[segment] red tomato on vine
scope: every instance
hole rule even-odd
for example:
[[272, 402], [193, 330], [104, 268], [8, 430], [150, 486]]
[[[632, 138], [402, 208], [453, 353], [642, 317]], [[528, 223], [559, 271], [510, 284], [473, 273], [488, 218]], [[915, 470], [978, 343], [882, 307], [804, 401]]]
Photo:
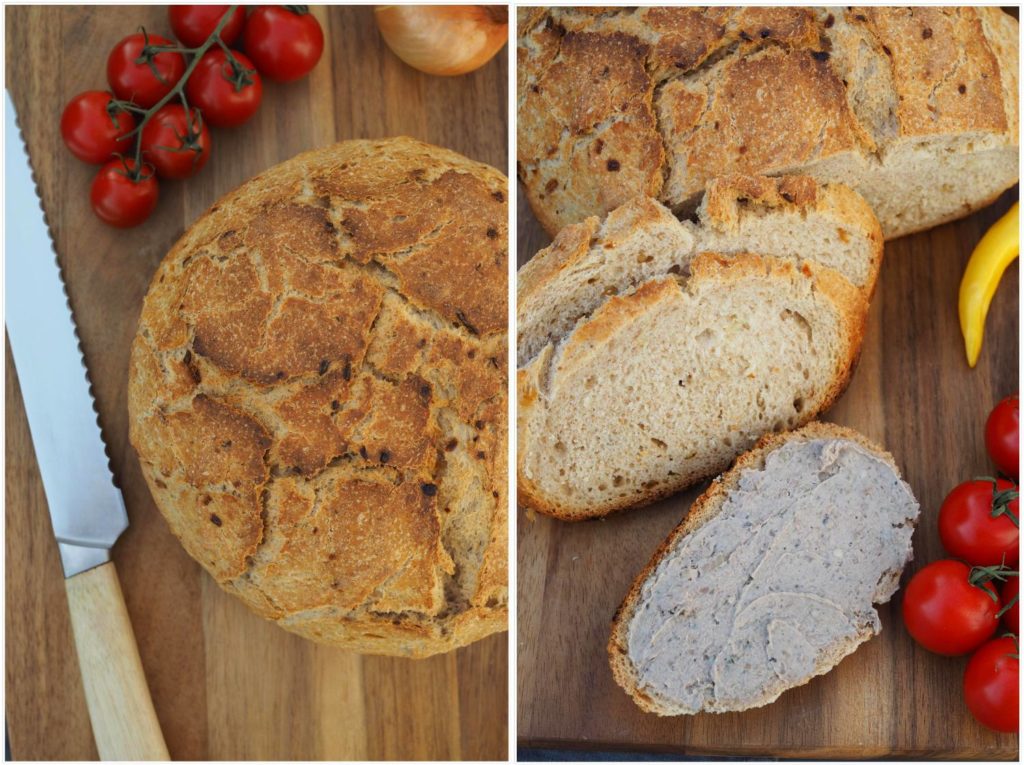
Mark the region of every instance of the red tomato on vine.
[[143, 167], [137, 169], [134, 159], [115, 159], [103, 166], [93, 181], [90, 192], [90, 200], [93, 210], [100, 219], [113, 226], [124, 228], [134, 227], [146, 220], [156, 207], [159, 195], [157, 181], [151, 168]]
[[1016, 480], [1019, 476], [1019, 398], [1015, 395], [1005, 399], [995, 406], [986, 421], [985, 430], [985, 439], [987, 451], [1000, 472]]
[[247, 21], [244, 32], [244, 49], [262, 75], [272, 80], [286, 82], [298, 79], [309, 73], [320, 59], [324, 45], [323, 31], [317, 19], [309, 13], [306, 6], [257, 6]]
[[943, 546], [952, 555], [978, 566], [991, 566], [1003, 563], [1013, 568], [1019, 559], [1018, 496], [1017, 487], [1007, 480], [979, 479], [965, 482], [954, 488], [944, 500], [939, 512], [938, 527]]
[[189, 103], [200, 108], [207, 122], [216, 127], [234, 127], [242, 124], [252, 117], [259, 108], [263, 94], [262, 80], [249, 58], [239, 52], [231, 51], [237, 62], [231, 62], [224, 51], [218, 48], [207, 51], [191, 74], [186, 86], [186, 93]]
[[204, 122], [200, 111], [192, 107], [188, 116], [182, 104], [170, 103], [161, 108], [142, 129], [141, 140], [142, 155], [146, 162], [151, 163], [160, 177], [170, 179], [181, 179], [190, 177], [199, 171], [209, 159], [211, 147], [210, 133]]
[[971, 652], [991, 637], [998, 626], [997, 614], [1000, 608], [998, 594], [991, 580], [980, 585], [971, 584], [971, 568], [962, 562], [953, 560], [940, 560], [926, 566], [916, 573], [903, 591], [902, 612], [906, 628], [913, 638], [926, 649], [943, 655], [956, 656]]
[[168, 94], [182, 77], [186, 68], [184, 57], [178, 52], [159, 52], [155, 49], [161, 46], [174, 46], [173, 42], [163, 37], [142, 32], [127, 36], [118, 43], [110, 53], [107, 63], [107, 76], [111, 89], [119, 99], [132, 102], [138, 106], [145, 108], [153, 107]]
[[86, 91], [75, 96], [66, 106], [61, 116], [60, 127], [63, 141], [78, 159], [93, 164], [101, 164], [108, 161], [116, 154], [125, 154], [132, 149], [132, 137], [128, 135], [134, 128], [136, 123], [132, 113], [112, 105], [113, 97], [108, 91]]
[[1010, 637], [1002, 637], [985, 643], [971, 658], [965, 670], [963, 684], [965, 701], [973, 716], [983, 725], [997, 731], [1008, 733], [1017, 732], [1019, 728], [1019, 649], [1016, 641]]
[[[226, 5], [171, 5], [168, 9], [169, 22], [175, 37], [187, 47], [196, 48], [202, 45], [213, 32], [230, 7]], [[229, 46], [237, 40], [245, 23], [245, 10], [243, 6], [237, 6], [230, 18], [221, 29], [220, 39]]]

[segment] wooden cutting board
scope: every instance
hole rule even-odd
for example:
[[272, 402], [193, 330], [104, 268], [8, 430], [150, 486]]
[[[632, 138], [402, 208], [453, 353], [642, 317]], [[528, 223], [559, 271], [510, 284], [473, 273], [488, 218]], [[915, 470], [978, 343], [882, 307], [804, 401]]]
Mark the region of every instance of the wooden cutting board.
[[[890, 756], [909, 758], [1017, 759], [1018, 737], [991, 732], [974, 722], [962, 700], [961, 685], [966, 659], [944, 659], [917, 647], [903, 627], [899, 611], [901, 593], [880, 609], [883, 631], [829, 673], [787, 693], [770, 706], [742, 713], [665, 718], [643, 713], [613, 681], [605, 652], [612, 616], [636, 576], [665, 537], [679, 523], [704, 485], [655, 505], [598, 521], [568, 524], [520, 511], [518, 518], [518, 737], [521, 746], [638, 750], [851, 759]], [[889, 448], [922, 505], [910, 572], [944, 556], [936, 528], [937, 511], [946, 493], [962, 480], [994, 472], [985, 454], [982, 426], [992, 405], [1018, 388], [1018, 266], [1009, 268], [990, 309], [981, 361], [973, 371], [966, 364], [956, 309], [959, 281], [969, 254], [985, 229], [1008, 209], [1019, 193], [1015, 187], [991, 206], [966, 219], [888, 243], [860, 362], [847, 392], [824, 418], [853, 427]], [[520, 190], [518, 235], [520, 264], [549, 242]]]
[[[285, 85], [266, 83], [263, 106], [251, 123], [235, 130], [214, 130], [212, 159], [196, 179], [162, 185], [159, 211], [143, 226], [123, 233], [98, 223], [88, 206], [88, 189], [95, 169], [75, 160], [60, 142], [59, 117], [64, 104], [79, 91], [104, 87], [107, 50], [140, 26], [167, 35], [165, 7], [102, 7], [10, 7], [6, 9], [7, 86], [15, 100], [65, 275], [115, 472], [122, 488], [132, 525], [113, 551], [149, 684], [171, 754], [175, 759], [505, 759], [507, 748], [507, 641], [502, 633], [454, 653], [420, 661], [360, 656], [306, 642], [253, 615], [219, 588], [182, 550], [153, 504], [127, 439], [126, 384], [129, 347], [148, 282], [160, 259], [186, 227], [221, 195], [255, 174], [302, 151], [345, 139], [408, 135], [453, 149], [506, 170], [507, 65], [504, 52], [482, 70], [461, 78], [432, 78], [408, 68], [382, 45], [369, 8], [315, 8], [328, 40], [322, 60], [308, 79]], [[14, 759], [96, 759], [71, 635], [59, 562], [10, 355], [6, 358], [6, 714]]]

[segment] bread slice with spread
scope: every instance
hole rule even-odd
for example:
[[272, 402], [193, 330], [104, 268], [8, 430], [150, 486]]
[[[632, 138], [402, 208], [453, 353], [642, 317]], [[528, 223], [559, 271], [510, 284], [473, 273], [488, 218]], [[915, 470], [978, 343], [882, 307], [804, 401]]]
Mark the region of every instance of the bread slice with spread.
[[813, 423], [793, 433], [768, 435], [696, 500], [685, 520], [668, 538], [636, 580], [614, 619], [608, 650], [614, 678], [643, 710], [662, 715], [738, 711], [769, 704], [785, 691], [826, 672], [882, 629], [874, 604], [887, 602], [896, 590], [902, 570], [912, 556], [911, 538], [920, 507], [890, 455], [855, 431], [829, 424]]

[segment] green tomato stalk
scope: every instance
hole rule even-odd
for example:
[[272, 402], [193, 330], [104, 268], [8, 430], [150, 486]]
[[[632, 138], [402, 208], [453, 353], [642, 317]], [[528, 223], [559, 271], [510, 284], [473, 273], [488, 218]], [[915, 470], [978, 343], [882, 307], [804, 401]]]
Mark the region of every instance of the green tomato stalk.
[[225, 78], [232, 82], [237, 92], [252, 82], [254, 71], [242, 65], [221, 38], [222, 29], [232, 17], [238, 6], [231, 5], [203, 44], [195, 48], [150, 45], [146, 30], [141, 28], [146, 43], [135, 63], [148, 65], [156, 78], [164, 81], [155, 64], [155, 57], [162, 53], [178, 53], [192, 57], [182, 76], [166, 95], [149, 109], [142, 108], [129, 101], [112, 100], [107, 110], [112, 116], [121, 111], [142, 115], [135, 128], [120, 138], [135, 137], [134, 167], [129, 168], [122, 157], [126, 175], [134, 181], [142, 179], [141, 141], [140, 136], [145, 126], [161, 108], [176, 98], [182, 103], [186, 113], [187, 135], [179, 136], [183, 145], [177, 148], [163, 147], [170, 150], [183, 151], [201, 151], [197, 141], [202, 129], [202, 116], [194, 120], [184, 92], [185, 86], [203, 55], [216, 44], [225, 52], [231, 72], [224, 72]]

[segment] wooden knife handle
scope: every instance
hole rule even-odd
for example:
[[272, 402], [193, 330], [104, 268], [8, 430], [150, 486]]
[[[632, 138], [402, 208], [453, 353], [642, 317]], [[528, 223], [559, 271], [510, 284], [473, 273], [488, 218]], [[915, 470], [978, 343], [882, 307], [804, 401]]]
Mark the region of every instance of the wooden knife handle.
[[65, 580], [72, 625], [90, 718], [98, 751], [102, 760], [169, 760], [169, 756], [148, 689], [139, 654], [114, 565], [111, 561]]

